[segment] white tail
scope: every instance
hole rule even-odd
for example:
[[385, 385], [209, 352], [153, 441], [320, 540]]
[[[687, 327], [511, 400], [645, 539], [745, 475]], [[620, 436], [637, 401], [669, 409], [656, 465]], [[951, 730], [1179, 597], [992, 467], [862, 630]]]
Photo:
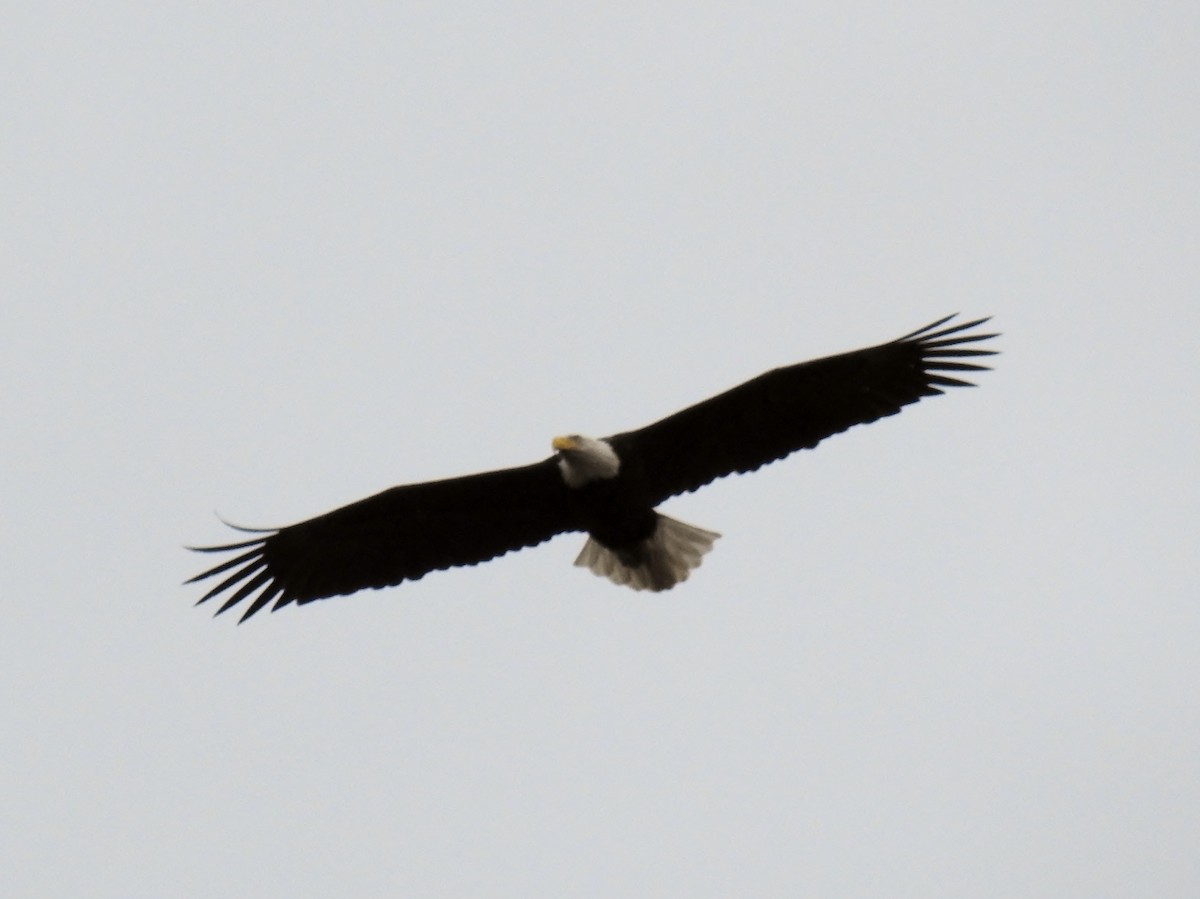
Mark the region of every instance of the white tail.
[[659, 514], [655, 532], [631, 552], [619, 554], [589, 537], [574, 564], [583, 567], [620, 585], [625, 585], [637, 590], [663, 591], [687, 579], [691, 570], [699, 566], [704, 555], [709, 552], [720, 534], [679, 521]]

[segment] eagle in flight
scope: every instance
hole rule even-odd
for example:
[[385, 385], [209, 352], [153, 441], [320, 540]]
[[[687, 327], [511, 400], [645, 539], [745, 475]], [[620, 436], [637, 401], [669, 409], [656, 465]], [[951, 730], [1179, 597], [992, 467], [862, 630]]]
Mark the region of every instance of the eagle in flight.
[[577, 530], [589, 535], [575, 564], [636, 590], [664, 591], [685, 580], [720, 534], [660, 514], [655, 508], [671, 496], [693, 491], [722, 476], [752, 471], [856, 425], [874, 422], [945, 388], [972, 385], [956, 375], [988, 368], [973, 360], [996, 353], [976, 345], [998, 335], [971, 331], [988, 318], [950, 325], [951, 315], [897, 339], [872, 347], [774, 369], [645, 427], [603, 438], [572, 434], [552, 439], [552, 456], [532, 465], [396, 487], [302, 522], [269, 530], [238, 528], [254, 537], [227, 545], [192, 548], [199, 552], [236, 554], [186, 582], [226, 575], [198, 601], [203, 602], [226, 593], [218, 614], [249, 598], [242, 621], [268, 605], [278, 608], [416, 580], [432, 571], [474, 564]]

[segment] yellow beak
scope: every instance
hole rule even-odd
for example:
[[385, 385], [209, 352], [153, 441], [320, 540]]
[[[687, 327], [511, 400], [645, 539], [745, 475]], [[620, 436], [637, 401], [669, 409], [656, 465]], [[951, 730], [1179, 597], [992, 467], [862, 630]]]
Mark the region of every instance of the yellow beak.
[[576, 442], [569, 437], [565, 436], [557, 436], [551, 441], [552, 448], [558, 451], [564, 451], [573, 450], [577, 448]]

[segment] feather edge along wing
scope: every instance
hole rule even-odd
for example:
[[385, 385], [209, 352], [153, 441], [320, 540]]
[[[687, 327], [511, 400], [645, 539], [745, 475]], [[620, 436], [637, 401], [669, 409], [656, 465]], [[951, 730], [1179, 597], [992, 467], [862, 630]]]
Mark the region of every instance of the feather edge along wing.
[[229, 573], [197, 602], [201, 604], [231, 590], [216, 613], [221, 614], [257, 592], [242, 616], [241, 622], [273, 602], [272, 612], [292, 602], [301, 604], [362, 589], [384, 587], [419, 578], [430, 571], [474, 564], [541, 542], [575, 527], [562, 481], [552, 458], [533, 465], [393, 488], [309, 520], [275, 530], [232, 527], [261, 535], [241, 543], [189, 548], [202, 553], [238, 553], [185, 582], [194, 583]]
[[904, 406], [944, 392], [943, 387], [975, 386], [956, 374], [989, 369], [973, 360], [997, 352], [970, 346], [999, 336], [992, 333], [964, 333], [991, 320], [987, 317], [942, 328], [956, 316], [951, 314], [889, 343], [775, 369], [643, 428], [608, 438], [623, 458], [635, 458], [646, 494], [656, 506], [669, 497], [694, 490], [718, 478], [754, 470], [798, 450], [815, 447], [823, 438], [898, 413]]

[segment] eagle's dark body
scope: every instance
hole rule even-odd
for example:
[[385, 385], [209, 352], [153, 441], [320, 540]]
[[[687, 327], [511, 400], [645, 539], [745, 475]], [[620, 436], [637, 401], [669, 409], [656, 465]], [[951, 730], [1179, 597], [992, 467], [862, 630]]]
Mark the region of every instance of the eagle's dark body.
[[576, 489], [567, 489], [567, 501], [576, 530], [585, 531], [602, 544], [617, 550], [631, 548], [654, 534], [658, 516], [653, 507], [646, 505], [645, 500], [648, 490], [643, 478], [623, 458], [620, 478], [594, 481]]

